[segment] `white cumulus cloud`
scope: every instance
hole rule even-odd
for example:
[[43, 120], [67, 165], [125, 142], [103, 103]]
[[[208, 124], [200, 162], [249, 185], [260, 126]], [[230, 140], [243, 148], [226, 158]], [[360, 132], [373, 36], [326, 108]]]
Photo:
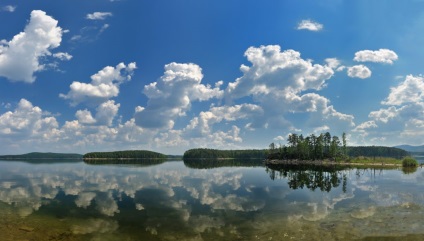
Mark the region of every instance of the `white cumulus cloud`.
[[33, 104], [25, 99], [21, 99], [14, 111], [9, 111], [1, 115], [0, 116], [0, 136], [4, 135], [2, 139], [7, 142], [8, 138], [6, 137], [22, 137], [29, 136], [41, 138], [48, 138], [52, 133], [51, 131], [57, 128], [58, 124], [57, 120], [53, 117], [45, 117], [43, 111], [39, 107], [31, 105]]
[[332, 68], [334, 70], [340, 72], [338, 71], [342, 71], [347, 67], [340, 64], [342, 63], [336, 58], [328, 58], [324, 60], [326, 61], [324, 62], [326, 62], [328, 67]]
[[418, 76], [408, 75], [402, 83], [396, 87], [392, 87], [389, 96], [381, 103], [387, 105], [401, 105], [407, 103], [413, 103], [420, 102], [424, 101], [424, 79], [422, 76]]
[[323, 25], [323, 24], [310, 20], [303, 20], [300, 22], [299, 23], [297, 27], [297, 30], [307, 30], [317, 32], [322, 30], [324, 26]]
[[398, 55], [393, 51], [388, 49], [378, 49], [380, 50], [373, 51], [369, 50], [365, 50], [359, 51], [355, 53], [354, 61], [361, 62], [372, 62], [389, 64], [393, 64], [393, 61], [395, 61], [398, 59]]
[[93, 117], [90, 111], [86, 109], [84, 110], [78, 110], [75, 115], [79, 123], [86, 124], [92, 124], [96, 123], [96, 121]]
[[130, 119], [124, 123], [119, 123], [112, 125], [118, 111], [120, 104], [116, 104], [113, 100], [107, 101], [99, 105], [96, 109], [96, 114], [93, 116], [89, 110], [80, 110], [75, 114], [76, 120], [65, 121], [63, 125], [59, 124], [55, 117], [23, 98], [18, 104], [14, 110], [8, 111], [0, 115], [0, 138], [2, 142], [0, 149], [4, 153], [21, 153], [29, 150], [50, 151], [85, 152], [96, 150], [106, 150], [112, 148], [120, 148], [143, 149], [141, 146], [152, 140], [155, 133], [150, 133], [137, 126], [134, 119]]
[[111, 17], [113, 14], [110, 12], [93, 12], [95, 13], [87, 14], [86, 17], [87, 19], [92, 20], [103, 20], [107, 18], [107, 17]]
[[46, 67], [40, 62], [41, 58], [51, 55], [50, 50], [58, 47], [62, 40], [62, 29], [58, 25], [58, 21], [49, 16], [45, 12], [38, 10], [31, 11], [31, 16], [29, 21], [23, 32], [15, 35], [10, 42], [0, 44], [0, 75], [12, 81], [22, 81], [30, 83], [35, 81], [34, 73], [42, 70]]
[[240, 104], [242, 105], [227, 106], [213, 107], [208, 111], [202, 111], [198, 117], [193, 118], [183, 131], [185, 137], [193, 138], [200, 137], [204, 137], [213, 134], [212, 126], [217, 123], [224, 121], [228, 122], [227, 123], [242, 119], [248, 119], [257, 118], [263, 115], [263, 111], [261, 107], [256, 105], [250, 104]]
[[369, 68], [363, 65], [354, 65], [356, 66], [348, 67], [347, 70], [347, 75], [352, 78], [356, 78], [365, 79], [371, 77], [372, 72], [371, 71]]
[[[424, 77], [409, 75], [397, 86], [392, 88], [387, 98], [380, 103], [387, 106], [371, 112], [368, 116], [370, 120], [363, 123], [355, 128], [354, 131], [361, 133], [361, 137], [367, 137], [357, 142], [371, 144], [378, 144], [380, 140], [385, 140], [387, 144], [398, 145], [396, 144], [403, 143], [416, 145], [422, 143], [422, 137], [424, 134], [424, 82]], [[372, 143], [373, 140], [378, 143]]]
[[333, 123], [328, 126], [337, 126], [332, 122], [337, 121], [343, 122], [349, 126], [353, 125], [353, 116], [340, 113], [335, 110], [328, 99], [315, 93], [308, 93], [304, 94], [301, 92], [308, 91], [319, 90], [325, 87], [326, 83], [334, 74], [334, 70], [339, 64], [337, 60], [333, 59], [327, 59], [327, 65], [312, 64], [312, 60], [306, 60], [302, 59], [299, 52], [292, 50], [281, 51], [280, 45], [268, 45], [268, 46], [250, 47], [244, 54], [252, 65], [250, 66], [242, 65], [240, 68], [243, 73], [242, 77], [236, 79], [236, 81], [228, 84], [226, 91], [226, 100], [232, 100], [248, 96], [252, 96], [254, 101], [263, 109], [264, 115], [253, 118], [251, 123], [248, 127], [254, 129], [264, 127], [294, 129], [294, 124], [288, 121], [285, 116], [295, 113], [310, 113], [310, 119], [308, 123], [311, 128], [323, 125], [322, 120]]
[[91, 76], [91, 83], [85, 83], [74, 81], [70, 86], [70, 91], [66, 94], [60, 94], [60, 97], [71, 100], [71, 105], [76, 105], [83, 102], [93, 103], [98, 104], [103, 102], [110, 98], [115, 97], [119, 94], [119, 86], [126, 81], [131, 80], [133, 73], [136, 68], [136, 63], [131, 63], [127, 65], [123, 63], [119, 63], [116, 67], [108, 66], [104, 68], [97, 73]]
[[97, 110], [96, 117], [96, 121], [98, 124], [111, 126], [113, 120], [117, 114], [120, 106], [120, 104], [115, 104], [115, 101], [111, 100], [108, 101], [103, 103], [99, 105], [96, 109]]
[[68, 53], [64, 52], [59, 52], [54, 54], [53, 53], [53, 57], [58, 58], [58, 59], [63, 61], [67, 61], [71, 60], [73, 56]]
[[176, 63], [165, 64], [165, 74], [155, 82], [145, 86], [143, 92], [149, 99], [147, 105], [144, 109], [138, 108], [139, 111], [135, 113], [136, 123], [144, 128], [172, 128], [174, 124], [174, 119], [180, 116], [184, 116], [190, 108], [192, 101], [205, 101], [214, 98], [219, 98], [223, 95], [223, 91], [219, 89], [219, 86], [214, 88], [209, 85], [204, 85], [200, 83], [203, 78], [202, 70], [198, 65], [190, 63], [186, 64]]

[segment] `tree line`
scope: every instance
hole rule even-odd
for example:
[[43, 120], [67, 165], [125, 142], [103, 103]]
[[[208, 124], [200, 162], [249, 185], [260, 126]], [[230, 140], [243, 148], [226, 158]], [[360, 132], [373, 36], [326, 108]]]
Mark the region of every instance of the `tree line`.
[[263, 159], [267, 157], [267, 150], [263, 149], [263, 150], [222, 150], [203, 148], [198, 148], [192, 149], [185, 151], [183, 158], [184, 160], [191, 159], [251, 159], [249, 158], [256, 159]]
[[301, 134], [300, 135], [293, 133], [288, 136], [287, 145], [277, 145], [274, 143], [269, 144], [269, 150], [268, 159], [291, 160], [297, 159], [302, 160], [316, 160], [331, 159], [344, 158], [348, 156], [347, 150], [346, 135], [347, 134], [343, 133], [341, 141], [338, 136], [332, 136], [328, 131], [324, 134], [322, 133], [319, 135], [312, 134], [305, 137]]
[[223, 167], [254, 167], [263, 166], [263, 158], [259, 159], [251, 159], [253, 158], [245, 159], [247, 158], [239, 159], [225, 159], [221, 160], [217, 159], [197, 159], [191, 158], [189, 159], [185, 159], [184, 161], [184, 165], [189, 168], [198, 169], [209, 169]]
[[328, 132], [318, 135], [312, 134], [306, 137], [301, 134], [291, 134], [288, 136], [287, 145], [277, 145], [274, 143], [269, 144], [269, 150], [268, 159], [291, 160], [297, 159], [300, 160], [321, 160], [325, 159], [338, 160], [359, 157], [368, 157], [372, 158], [381, 157], [387, 157], [401, 159], [409, 155], [408, 152], [399, 148], [380, 146], [347, 146], [346, 135], [344, 132], [341, 139], [337, 136], [333, 136]]
[[343, 171], [345, 169], [335, 166], [320, 166], [294, 165], [278, 165], [273, 167], [266, 167], [266, 171], [269, 175], [272, 181], [278, 178], [283, 178], [288, 180], [288, 184], [291, 189], [302, 189], [305, 187], [313, 191], [318, 188], [322, 191], [330, 192], [332, 188], [337, 188], [341, 183], [343, 192], [346, 192], [347, 181], [347, 177]]
[[162, 164], [167, 160], [163, 158], [139, 158], [135, 159], [133, 158], [129, 159], [125, 158], [126, 159], [112, 158], [108, 158], [105, 160], [104, 158], [96, 159], [98, 158], [95, 158], [91, 159], [86, 159], [83, 161], [87, 164], [94, 165], [130, 165], [138, 167], [144, 167]]
[[83, 155], [79, 154], [59, 153], [54, 153], [46, 152], [48, 153], [37, 152], [34, 152], [25, 154], [17, 155], [0, 155], [0, 159], [6, 159], [4, 160], [15, 159], [81, 159]]
[[353, 157], [358, 157], [362, 156], [367, 157], [389, 157], [399, 159], [401, 159], [407, 156], [410, 156], [408, 152], [402, 149], [393, 147], [377, 146], [356, 146], [352, 147], [347, 147], [347, 152], [348, 156]]
[[151, 151], [143, 150], [129, 150], [125, 151], [104, 152], [94, 152], [86, 153], [83, 157], [84, 159], [95, 158], [101, 158], [116, 159], [122, 158], [143, 159], [150, 159], [163, 158], [167, 158], [167, 156], [161, 153]]

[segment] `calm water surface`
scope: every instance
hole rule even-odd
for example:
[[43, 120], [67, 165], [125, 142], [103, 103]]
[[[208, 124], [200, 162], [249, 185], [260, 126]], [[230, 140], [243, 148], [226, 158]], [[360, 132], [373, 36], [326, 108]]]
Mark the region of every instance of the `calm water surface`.
[[156, 163], [152, 162], [136, 165], [91, 165], [81, 162], [48, 164], [0, 161], [0, 240], [295, 240], [424, 240], [424, 171], [420, 168], [413, 170], [343, 169], [323, 168], [296, 168], [278, 167], [274, 171], [251, 161], [246, 168], [238, 162], [219, 164], [186, 163], [179, 161]]

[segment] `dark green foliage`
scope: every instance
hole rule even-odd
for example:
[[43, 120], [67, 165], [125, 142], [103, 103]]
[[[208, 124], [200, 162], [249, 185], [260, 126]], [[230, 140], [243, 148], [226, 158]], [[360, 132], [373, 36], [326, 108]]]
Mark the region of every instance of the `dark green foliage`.
[[405, 167], [414, 167], [418, 166], [418, 162], [414, 159], [411, 157], [405, 157], [402, 161], [402, 166]]
[[162, 158], [149, 158], [147, 159], [135, 159], [137, 160], [131, 159], [106, 159], [108, 160], [100, 159], [87, 159], [83, 161], [86, 163], [92, 165], [132, 165], [138, 167], [145, 167], [149, 166], [158, 165], [164, 163], [166, 160]]
[[284, 178], [288, 180], [288, 184], [290, 188], [295, 189], [299, 189], [307, 188], [313, 191], [317, 189], [328, 192], [332, 189], [342, 185], [343, 192], [347, 192], [346, 191], [347, 178], [343, 171], [344, 169], [339, 166], [319, 166], [297, 165], [275, 165], [275, 166], [266, 167], [266, 171], [269, 175], [272, 180], [279, 178]]
[[412, 167], [402, 167], [402, 171], [403, 173], [408, 175], [416, 172], [418, 168], [419, 167], [416, 166]]
[[[331, 137], [331, 135], [328, 131], [327, 133], [316, 136], [312, 133], [310, 136], [304, 137], [301, 135], [294, 134], [290, 134], [288, 138], [288, 146], [283, 145], [278, 148], [270, 148], [267, 159], [292, 160], [296, 159], [301, 160], [315, 160], [330, 159], [334, 160], [344, 158], [345, 156], [343, 152], [339, 138], [336, 136]], [[275, 147], [275, 144], [271, 143], [270, 147]], [[345, 139], [343, 143], [345, 145]]]
[[33, 153], [29, 153], [20, 155], [4, 155], [0, 156], [0, 159], [7, 160], [34, 159], [81, 159], [83, 155], [79, 154], [75, 154], [59, 153], [47, 153], [35, 152], [31, 152]]
[[267, 159], [290, 160], [320, 160], [329, 159], [335, 161], [345, 160], [347, 161], [349, 157], [369, 157], [374, 159], [383, 157], [388, 158], [395, 158], [400, 159], [408, 155], [408, 152], [398, 148], [378, 146], [368, 146], [348, 147], [346, 141], [346, 134], [343, 133], [341, 141], [338, 136], [332, 136], [328, 131], [324, 134], [320, 134], [318, 137], [313, 134], [305, 138], [303, 135], [289, 134], [287, 146], [284, 145], [276, 148], [274, 143], [271, 143]]
[[263, 160], [261, 159], [221, 159], [223, 160], [215, 159], [185, 159], [184, 162], [185, 166], [190, 168], [197, 169], [209, 169], [223, 167], [252, 167], [263, 166]]
[[353, 157], [358, 157], [362, 156], [371, 157], [389, 157], [394, 158], [401, 159], [404, 157], [409, 155], [407, 151], [397, 148], [393, 147], [375, 146], [358, 146], [356, 147], [347, 147], [347, 152], [348, 156]]
[[183, 156], [183, 160], [192, 159], [251, 159], [262, 159], [266, 158], [268, 151], [266, 150], [222, 150], [202, 148], [198, 148], [196, 149], [191, 149], [186, 151]]
[[106, 152], [94, 152], [88, 153], [83, 156], [84, 159], [94, 158], [98, 158], [103, 159], [101, 158], [114, 159], [124, 158], [139, 159], [150, 159], [163, 158], [167, 158], [167, 156], [163, 154], [155, 152], [143, 150], [128, 150], [124, 151]]

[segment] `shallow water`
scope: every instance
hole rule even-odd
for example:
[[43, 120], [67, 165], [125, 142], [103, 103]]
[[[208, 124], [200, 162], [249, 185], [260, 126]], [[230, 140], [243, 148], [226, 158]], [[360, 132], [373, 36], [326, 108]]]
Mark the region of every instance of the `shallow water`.
[[179, 161], [133, 165], [89, 165], [82, 162], [38, 164], [0, 161], [0, 228], [1, 240], [352, 240], [356, 239], [373, 240], [424, 240], [424, 172], [422, 168], [410, 171], [368, 169], [296, 168], [279, 167], [274, 170], [249, 162], [248, 167], [244, 167], [237, 163], [207, 165], [203, 170], [201, 165]]

